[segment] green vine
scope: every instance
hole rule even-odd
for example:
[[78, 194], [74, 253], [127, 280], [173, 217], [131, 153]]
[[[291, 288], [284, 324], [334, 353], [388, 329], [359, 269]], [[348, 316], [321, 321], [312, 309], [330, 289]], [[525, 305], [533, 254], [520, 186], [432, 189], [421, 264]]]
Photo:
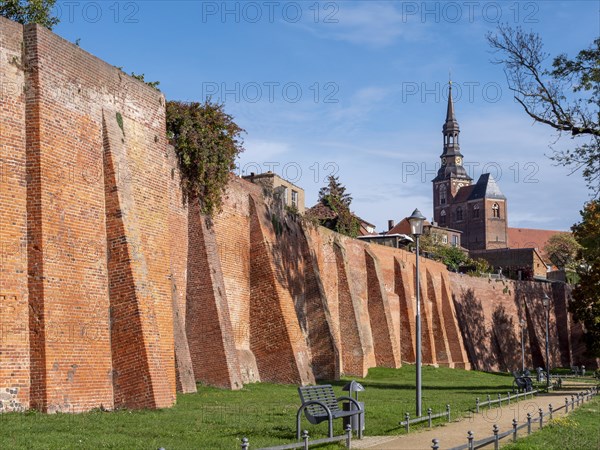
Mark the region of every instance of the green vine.
[[230, 173], [235, 167], [235, 161], [238, 155], [244, 150], [242, 136], [245, 131], [233, 121], [233, 117], [224, 112], [224, 106], [207, 100], [204, 104], [169, 101], [166, 106], [167, 124], [167, 134], [175, 147], [182, 176], [182, 183], [186, 197], [197, 198], [200, 202], [201, 209], [204, 214], [211, 215], [220, 210], [222, 203], [222, 197], [229, 179]]
[[120, 112], [118, 112], [117, 111], [116, 116], [117, 123], [123, 134], [125, 137], [124, 125], [123, 118]]

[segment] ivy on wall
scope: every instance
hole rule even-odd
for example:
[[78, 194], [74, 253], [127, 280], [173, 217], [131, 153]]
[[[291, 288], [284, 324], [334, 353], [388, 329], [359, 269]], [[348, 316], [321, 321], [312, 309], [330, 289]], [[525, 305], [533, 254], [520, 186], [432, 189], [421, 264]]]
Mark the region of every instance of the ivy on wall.
[[237, 156], [244, 150], [242, 135], [245, 131], [234, 122], [233, 117], [224, 111], [224, 105], [207, 100], [203, 103], [193, 102], [168, 101], [166, 107], [167, 133], [175, 148], [182, 174], [182, 180], [185, 196], [199, 199], [201, 210], [204, 214], [211, 215], [219, 211], [222, 205], [222, 196], [227, 185], [230, 172], [234, 169]]

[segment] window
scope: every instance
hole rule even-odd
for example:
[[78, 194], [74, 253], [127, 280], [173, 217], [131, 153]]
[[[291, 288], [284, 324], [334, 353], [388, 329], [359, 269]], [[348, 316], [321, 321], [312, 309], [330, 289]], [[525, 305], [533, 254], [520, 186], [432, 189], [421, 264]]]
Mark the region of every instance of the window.
[[446, 204], [446, 199], [447, 189], [445, 185], [441, 185], [439, 189], [439, 194], [440, 204], [442, 205]]
[[479, 204], [475, 204], [473, 208], [473, 218], [479, 218], [480, 207]]
[[292, 206], [297, 208], [298, 206], [298, 192], [294, 190], [292, 190], [291, 193], [291, 202]]
[[458, 245], [458, 236], [454, 235], [452, 237], [452, 245], [455, 247], [459, 246]]
[[442, 237], [442, 242], [443, 244], [447, 244], [448, 242], [448, 237], [445, 233]]
[[495, 218], [500, 218], [499, 204], [495, 203], [492, 205], [492, 217]]
[[457, 221], [462, 221], [463, 219], [463, 212], [462, 207], [459, 206], [456, 211], [456, 217]]
[[441, 225], [445, 225], [446, 223], [446, 214], [445, 210], [442, 210], [440, 214], [440, 223]]
[[284, 205], [288, 205], [288, 188], [284, 186], [283, 185], [282, 196], [282, 197]]

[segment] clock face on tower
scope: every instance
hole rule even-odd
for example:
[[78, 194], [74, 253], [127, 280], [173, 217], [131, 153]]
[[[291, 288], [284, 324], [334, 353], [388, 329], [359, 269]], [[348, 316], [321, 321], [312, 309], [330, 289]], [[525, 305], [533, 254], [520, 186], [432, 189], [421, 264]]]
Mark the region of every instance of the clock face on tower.
[[441, 157], [442, 165], [446, 165], [446, 159], [444, 156], [442, 159]]
[[460, 157], [456, 157], [455, 162], [458, 166], [459, 165], [462, 163], [462, 158]]

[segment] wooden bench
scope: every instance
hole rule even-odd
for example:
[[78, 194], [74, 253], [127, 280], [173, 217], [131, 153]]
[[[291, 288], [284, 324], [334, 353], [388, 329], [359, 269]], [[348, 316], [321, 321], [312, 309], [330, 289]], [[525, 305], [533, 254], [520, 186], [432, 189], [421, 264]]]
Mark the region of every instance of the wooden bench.
[[[301, 414], [304, 413], [309, 422], [315, 425], [327, 420], [329, 437], [333, 438], [333, 420], [338, 418], [349, 417], [358, 415], [358, 438], [362, 439], [362, 425], [364, 412], [359, 403], [354, 399], [348, 396], [336, 397], [332, 385], [319, 385], [315, 386], [309, 386], [297, 387], [302, 404], [298, 410], [297, 415], [297, 439], [300, 439]], [[354, 409], [350, 411], [344, 411], [339, 408], [339, 402], [343, 400], [349, 401], [354, 405]]]

